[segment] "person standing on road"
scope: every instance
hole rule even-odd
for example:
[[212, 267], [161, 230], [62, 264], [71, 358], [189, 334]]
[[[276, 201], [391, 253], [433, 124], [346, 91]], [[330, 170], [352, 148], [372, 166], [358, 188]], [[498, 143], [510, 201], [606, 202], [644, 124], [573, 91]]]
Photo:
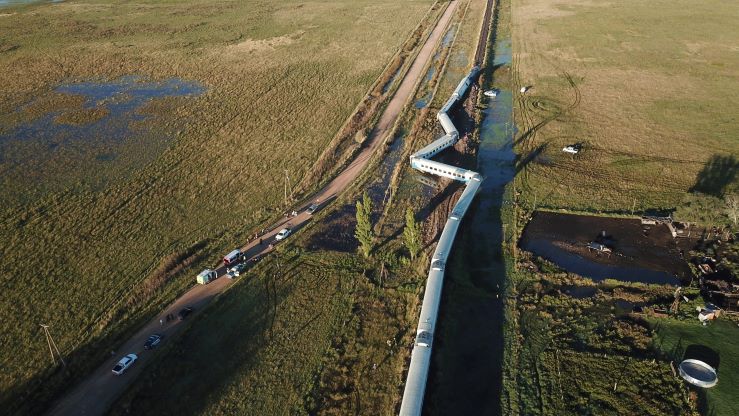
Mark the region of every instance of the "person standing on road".
[[160, 319], [160, 326], [163, 326], [163, 319]]

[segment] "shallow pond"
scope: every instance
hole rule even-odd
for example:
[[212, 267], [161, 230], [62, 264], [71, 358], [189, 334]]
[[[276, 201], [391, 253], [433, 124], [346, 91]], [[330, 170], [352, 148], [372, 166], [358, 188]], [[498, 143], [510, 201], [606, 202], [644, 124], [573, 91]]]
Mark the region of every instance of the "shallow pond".
[[0, 0], [0, 8], [13, 6], [32, 3], [59, 3], [65, 0]]
[[525, 241], [521, 244], [522, 248], [548, 260], [565, 270], [597, 281], [601, 281], [609, 278], [624, 281], [657, 284], [669, 284], [674, 285], [679, 284], [679, 279], [668, 272], [643, 268], [635, 266], [622, 266], [598, 263], [592, 259], [584, 257], [578, 254], [569, 252], [557, 246], [550, 241], [535, 239]]
[[581, 299], [589, 298], [594, 296], [597, 292], [597, 287], [591, 286], [586, 286], [571, 285], [562, 287], [562, 292], [574, 298]]
[[[193, 97], [204, 93], [204, 88], [197, 83], [175, 79], [153, 82], [134, 76], [127, 76], [113, 81], [72, 83], [60, 85], [47, 95], [36, 99], [16, 109], [13, 116], [22, 121], [17, 125], [0, 132], [0, 168], [3, 172], [2, 185], [7, 190], [22, 187], [53, 189], [57, 186], [76, 182], [99, 185], [100, 181], [124, 171], [139, 167], [151, 161], [165, 148], [173, 131], [157, 124], [158, 119], [168, 116], [178, 103], [163, 103], [162, 99], [176, 97]], [[0, 199], [7, 199], [8, 195], [0, 195]]]

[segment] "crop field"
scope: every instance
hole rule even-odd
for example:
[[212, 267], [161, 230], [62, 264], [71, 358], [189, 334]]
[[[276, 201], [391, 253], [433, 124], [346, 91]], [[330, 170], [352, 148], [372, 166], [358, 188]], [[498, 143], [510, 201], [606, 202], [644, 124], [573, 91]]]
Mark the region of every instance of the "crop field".
[[[193, 283], [193, 269], [207, 265], [283, 211], [283, 183], [287, 169], [293, 187], [313, 164], [432, 6], [433, 0], [395, 1], [378, 0], [310, 2], [210, 1], [75, 1], [4, 8], [0, 17], [0, 182], [0, 268], [2, 272], [0, 363], [0, 404], [41, 406], [62, 388], [99, 361], [93, 355], [110, 348], [134, 326]], [[70, 364], [63, 370], [53, 367], [39, 323], [49, 324], [56, 342]], [[84, 82], [105, 96], [75, 89]], [[136, 98], [141, 91], [154, 94], [139, 103]], [[113, 128], [101, 123], [114, 118]]]
[[[739, 179], [736, 174], [739, 150], [737, 112], [739, 105], [739, 51], [737, 47], [739, 10], [733, 3], [717, 0], [698, 2], [685, 0], [644, 2], [633, 0], [617, 1], [592, 0], [570, 1], [513, 0], [511, 9], [515, 76], [517, 85], [532, 87], [528, 92], [519, 95], [516, 111], [519, 134], [516, 145], [522, 178], [520, 190], [529, 205], [589, 211], [624, 212], [654, 209], [671, 210], [680, 204], [686, 192], [693, 190], [720, 197], [728, 190], [736, 189]], [[583, 142], [584, 151], [574, 156], [562, 152], [563, 146]]]

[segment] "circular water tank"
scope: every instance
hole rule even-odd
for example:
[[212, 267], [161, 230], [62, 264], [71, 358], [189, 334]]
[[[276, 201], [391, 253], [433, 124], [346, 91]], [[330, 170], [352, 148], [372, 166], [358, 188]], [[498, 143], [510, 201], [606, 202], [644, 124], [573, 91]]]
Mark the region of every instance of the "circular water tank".
[[705, 362], [694, 359], [687, 359], [679, 364], [679, 372], [681, 377], [691, 384], [699, 387], [708, 388], [715, 386], [718, 380], [716, 370]]

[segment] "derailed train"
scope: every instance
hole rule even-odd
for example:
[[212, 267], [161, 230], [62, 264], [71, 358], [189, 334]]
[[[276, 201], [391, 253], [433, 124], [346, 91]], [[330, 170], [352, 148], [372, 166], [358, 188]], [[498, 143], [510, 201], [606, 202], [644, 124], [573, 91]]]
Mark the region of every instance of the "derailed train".
[[469, 74], [462, 80], [436, 116], [446, 134], [410, 156], [410, 163], [412, 168], [432, 174], [445, 177], [466, 183], [466, 187], [453, 209], [446, 223], [433, 255], [429, 271], [418, 325], [400, 411], [400, 416], [420, 415], [422, 408], [431, 357], [434, 332], [441, 296], [446, 262], [460, 223], [481, 185], [482, 176], [476, 172], [444, 164], [428, 159], [459, 141], [459, 133], [448, 115], [450, 110], [464, 95], [479, 71], [479, 67], [473, 67]]

